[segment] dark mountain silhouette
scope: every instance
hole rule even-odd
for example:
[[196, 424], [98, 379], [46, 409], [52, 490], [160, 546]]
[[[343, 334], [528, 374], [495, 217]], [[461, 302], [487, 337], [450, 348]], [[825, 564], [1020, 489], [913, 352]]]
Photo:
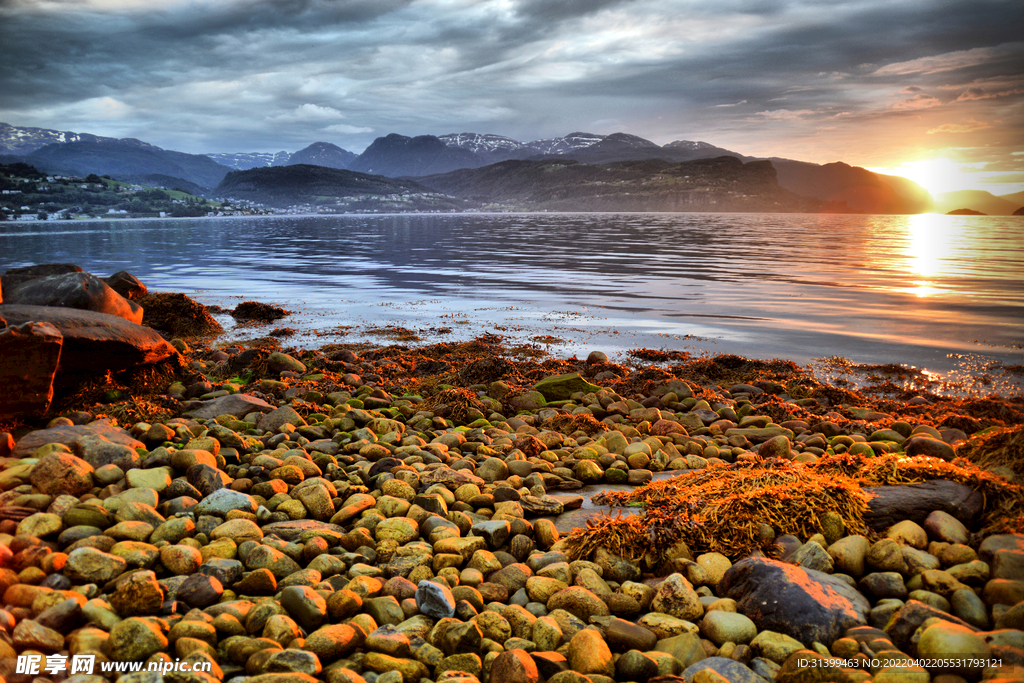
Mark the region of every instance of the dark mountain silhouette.
[[392, 134], [376, 139], [366, 150], [350, 163], [349, 170], [395, 177], [407, 177], [443, 173], [460, 168], [480, 166], [479, 158], [472, 152], [461, 148], [449, 147], [436, 136], [426, 135], [411, 138], [397, 134]]
[[994, 195], [986, 191], [976, 190], [963, 190], [940, 194], [935, 197], [935, 205], [936, 211], [943, 213], [962, 208], [968, 208], [989, 215], [1011, 215], [1021, 206], [1017, 203]]
[[288, 165], [309, 164], [338, 169], [347, 169], [352, 162], [356, 159], [357, 155], [333, 144], [325, 142], [316, 142], [301, 150], [292, 154], [288, 160]]
[[59, 172], [74, 175], [103, 174], [120, 177], [155, 174], [182, 179], [204, 187], [215, 187], [230, 169], [215, 162], [207, 157], [166, 150], [134, 139], [123, 140], [83, 141], [48, 145], [37, 150], [24, 159], [29, 163], [46, 172]]
[[[215, 195], [246, 200], [273, 206], [289, 206], [299, 204], [336, 206], [338, 198], [348, 198], [358, 202], [371, 198], [379, 202], [384, 198], [397, 201], [405, 197], [403, 209], [442, 210], [457, 210], [465, 207], [463, 203], [435, 197], [423, 198], [430, 190], [415, 182], [345, 170], [305, 164], [280, 167], [266, 167], [230, 172], [214, 190]], [[371, 205], [358, 204], [371, 209]]]
[[783, 159], [770, 159], [778, 173], [778, 181], [781, 186], [797, 194], [830, 202], [844, 203], [853, 210], [865, 213], [894, 214], [918, 213], [931, 209], [928, 193], [917, 184], [905, 179], [879, 175], [866, 169], [839, 162], [822, 165]]
[[511, 160], [476, 169], [464, 169], [417, 179], [429, 188], [486, 205], [496, 205], [527, 210], [590, 211], [816, 211], [822, 208], [822, 202], [799, 197], [779, 186], [774, 168], [766, 160], [744, 163], [733, 156], [673, 163], [660, 160], [643, 160], [594, 165], [581, 163], [571, 159]]

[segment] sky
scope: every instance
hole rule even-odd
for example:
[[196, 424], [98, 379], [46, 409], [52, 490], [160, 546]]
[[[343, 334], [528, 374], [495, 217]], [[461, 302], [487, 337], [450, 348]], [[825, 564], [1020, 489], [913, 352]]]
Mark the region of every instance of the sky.
[[358, 153], [378, 136], [492, 132], [526, 142], [580, 131], [602, 134], [626, 132], [663, 144], [678, 140], [701, 140], [751, 156], [775, 156], [821, 163], [838, 161], [913, 178], [931, 190], [984, 189], [1000, 194], [1024, 190], [1024, 2], [1013, 0], [127, 0], [0, 0], [0, 122], [144, 140], [165, 148], [194, 153], [296, 150], [322, 140]]

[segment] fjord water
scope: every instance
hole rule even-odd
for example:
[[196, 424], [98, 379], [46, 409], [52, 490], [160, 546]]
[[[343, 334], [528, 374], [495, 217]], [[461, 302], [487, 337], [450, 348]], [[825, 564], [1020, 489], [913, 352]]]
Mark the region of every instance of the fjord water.
[[[951, 371], [967, 357], [1020, 365], [1024, 323], [1024, 219], [1014, 217], [767, 214], [409, 214], [383, 215], [25, 223], [0, 223], [0, 268], [46, 262], [71, 262], [100, 275], [127, 268], [155, 291], [182, 291], [205, 303], [231, 308], [240, 300], [257, 299], [297, 311], [281, 324], [301, 330], [291, 343], [303, 346], [368, 338], [365, 329], [391, 324], [417, 330], [429, 341], [469, 338], [491, 331], [517, 344], [548, 334], [568, 342], [547, 346], [553, 353], [582, 353], [595, 348], [611, 352], [640, 347], [788, 358], [800, 362], [837, 355], [862, 363], [904, 363], [939, 372]], [[452, 330], [433, 338], [428, 328]]]

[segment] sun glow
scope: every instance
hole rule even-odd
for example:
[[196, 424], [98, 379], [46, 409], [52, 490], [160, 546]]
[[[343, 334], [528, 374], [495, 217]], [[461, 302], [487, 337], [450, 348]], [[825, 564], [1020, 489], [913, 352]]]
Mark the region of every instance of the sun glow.
[[934, 195], [947, 192], [972, 189], [979, 189], [978, 184], [977, 174], [971, 165], [958, 162], [948, 158], [936, 158], [911, 162], [906, 162], [891, 170], [893, 174], [902, 176], [919, 184]]

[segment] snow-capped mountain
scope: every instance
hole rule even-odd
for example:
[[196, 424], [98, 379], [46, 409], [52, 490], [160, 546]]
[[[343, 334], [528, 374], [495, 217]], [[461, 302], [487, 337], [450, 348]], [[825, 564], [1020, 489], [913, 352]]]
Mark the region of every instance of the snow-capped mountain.
[[251, 168], [287, 165], [291, 155], [288, 151], [281, 151], [276, 153], [211, 153], [205, 154], [218, 163], [237, 170], [246, 170]]
[[538, 140], [523, 145], [533, 150], [535, 154], [550, 155], [560, 155], [581, 150], [591, 146], [603, 140], [606, 136], [582, 132], [573, 132], [563, 137]]
[[19, 127], [10, 125], [6, 123], [0, 123], [0, 154], [19, 155], [27, 155], [47, 145], [72, 142], [87, 142], [114, 141], [114, 138], [102, 137], [89, 134], [32, 127]]
[[709, 143], [701, 141], [678, 140], [667, 144], [663, 147], [670, 149], [682, 149], [694, 151], [717, 149], [717, 147]]
[[468, 150], [475, 153], [488, 153], [517, 150], [523, 147], [523, 143], [504, 136], [489, 134], [461, 133], [437, 136], [447, 147], [455, 147]]

